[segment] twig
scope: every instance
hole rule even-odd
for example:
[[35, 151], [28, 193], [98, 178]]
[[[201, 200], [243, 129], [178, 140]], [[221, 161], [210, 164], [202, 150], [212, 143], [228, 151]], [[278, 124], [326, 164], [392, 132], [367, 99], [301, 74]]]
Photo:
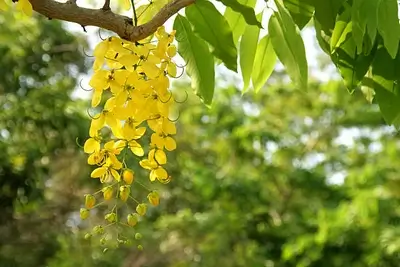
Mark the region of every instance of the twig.
[[134, 26], [137, 26], [138, 20], [135, 7], [134, 0], [131, 0], [131, 2], [133, 10], [134, 22]]
[[102, 8], [102, 10], [107, 11], [111, 10], [110, 5], [110, 0], [105, 0], [105, 2]]

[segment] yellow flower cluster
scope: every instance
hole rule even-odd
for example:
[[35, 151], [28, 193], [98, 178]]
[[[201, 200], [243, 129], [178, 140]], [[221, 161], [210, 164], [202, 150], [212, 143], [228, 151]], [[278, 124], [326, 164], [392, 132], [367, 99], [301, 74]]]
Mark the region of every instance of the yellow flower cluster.
[[[100, 110], [92, 119], [89, 132], [90, 138], [84, 143], [84, 152], [89, 154], [88, 163], [97, 167], [91, 173], [91, 178], [98, 178], [105, 185], [101, 191], [106, 202], [114, 197], [125, 203], [130, 197], [137, 203], [136, 212], [127, 215], [124, 225], [134, 226], [140, 216], [144, 216], [147, 210], [147, 205], [136, 201], [131, 195], [131, 185], [135, 180], [135, 173], [125, 165], [125, 157], [127, 150], [140, 159], [138, 164], [149, 172], [149, 178], [151, 182], [158, 181], [162, 183], [168, 183], [171, 179], [164, 167], [167, 162], [166, 151], [172, 151], [176, 149], [176, 143], [172, 136], [176, 134], [176, 126], [168, 117], [174, 100], [169, 88], [170, 84], [169, 77], [176, 77], [176, 66], [171, 60], [176, 54], [176, 47], [173, 43], [175, 31], [169, 34], [162, 25], [155, 33], [156, 41], [143, 43], [138, 42], [134, 43], [123, 40], [118, 37], [111, 37], [99, 43], [94, 50], [95, 60], [93, 66], [94, 73], [89, 83], [93, 90], [91, 107]], [[81, 218], [86, 219], [89, 215], [89, 210], [95, 206], [95, 198], [91, 196], [86, 196], [85, 207], [81, 209]], [[145, 150], [139, 140], [151, 129], [149, 150], [145, 158]], [[151, 190], [147, 197], [149, 203], [155, 206], [159, 205], [159, 194]], [[106, 220], [111, 223], [120, 222], [113, 211], [106, 216]], [[111, 130], [111, 137], [107, 140], [103, 132], [104, 128]], [[104, 100], [104, 107], [99, 106]]]
[[[111, 37], [98, 44], [94, 51], [95, 60], [93, 68], [95, 72], [89, 84], [93, 88], [92, 107], [96, 107], [100, 104], [104, 91], [109, 90], [112, 96], [105, 102], [104, 108], [92, 119], [89, 133], [91, 137], [85, 142], [84, 151], [89, 154], [88, 164], [100, 166], [92, 172], [91, 177], [100, 178], [101, 182], [120, 181], [119, 171], [124, 168], [118, 156], [123, 149], [128, 148], [135, 155], [141, 158], [144, 154], [144, 149], [138, 141], [145, 133], [148, 126], [152, 131], [150, 149], [147, 159], [140, 160], [140, 165], [144, 168], [150, 170], [150, 181], [168, 182], [169, 176], [163, 166], [168, 161], [164, 150], [172, 151], [177, 148], [175, 141], [171, 136], [177, 133], [175, 124], [168, 119], [173, 97], [169, 91], [169, 76], [176, 76], [176, 65], [172, 62], [171, 58], [176, 55], [176, 47], [171, 43], [174, 38], [174, 32], [168, 35], [162, 25], [155, 34], [158, 40], [157, 44], [149, 42], [144, 44], [127, 42], [117, 37]], [[102, 140], [100, 132], [103, 127], [108, 127], [112, 132], [114, 138], [101, 146]], [[105, 62], [106, 68], [103, 68]]]

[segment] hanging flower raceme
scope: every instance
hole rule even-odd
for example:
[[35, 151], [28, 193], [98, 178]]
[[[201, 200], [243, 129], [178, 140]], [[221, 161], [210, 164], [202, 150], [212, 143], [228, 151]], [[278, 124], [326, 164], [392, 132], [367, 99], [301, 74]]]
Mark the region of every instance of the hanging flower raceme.
[[[173, 137], [176, 133], [175, 124], [168, 119], [175, 99], [170, 92], [170, 78], [176, 77], [177, 68], [172, 59], [178, 51], [173, 43], [175, 36], [175, 31], [168, 33], [162, 25], [154, 34], [154, 39], [147, 38], [141, 42], [130, 42], [115, 36], [110, 37], [102, 41], [95, 47], [94, 52], [93, 74], [90, 80], [89, 84], [93, 90], [91, 102], [91, 108], [96, 109], [96, 114], [92, 118], [89, 131], [89, 138], [84, 142], [83, 150], [88, 156], [87, 163], [93, 167], [90, 177], [98, 180], [102, 186], [98, 192], [84, 195], [84, 204], [79, 212], [81, 220], [90, 220], [92, 214], [97, 214], [91, 211], [101, 205], [111, 205], [112, 207], [104, 216], [104, 223], [95, 226], [91, 232], [86, 234], [85, 239], [100, 235], [100, 243], [105, 245], [109, 242], [110, 238], [106, 230], [110, 225], [123, 225], [130, 228], [135, 227], [148, 212], [148, 207], [158, 206], [160, 202], [160, 195], [156, 190], [150, 189], [139, 180], [145, 179], [150, 183], [160, 182], [164, 184], [169, 182], [171, 178], [167, 171], [167, 152], [176, 150], [176, 143]], [[28, 15], [32, 15], [33, 9], [30, 0], [12, 0], [15, 9]], [[132, 240], [117, 233], [117, 246], [121, 244], [129, 244]], [[11, 1], [0, 0], [0, 10], [6, 10], [11, 7]], [[136, 159], [137, 166], [127, 166], [127, 158], [129, 154]], [[126, 9], [134, 8], [133, 1], [124, 0], [122, 6]], [[141, 177], [138, 168], [141, 168], [149, 174]], [[146, 191], [140, 199], [137, 193], [140, 188]], [[135, 232], [134, 238], [139, 241], [142, 235]], [[126, 214], [122, 214], [121, 207], [128, 207]], [[143, 249], [142, 245], [138, 244], [138, 249]], [[144, 139], [151, 140], [146, 144]]]
[[[98, 178], [103, 185], [102, 189], [94, 194], [86, 194], [85, 199], [85, 207], [80, 210], [82, 219], [90, 218], [90, 210], [102, 204], [113, 206], [105, 215], [104, 225], [97, 225], [87, 237], [100, 235], [102, 244], [108, 241], [106, 228], [111, 225], [119, 224], [128, 227], [135, 227], [146, 214], [149, 208], [145, 202], [157, 207], [160, 202], [160, 194], [154, 190], [149, 189], [139, 179], [147, 179], [150, 184], [155, 182], [168, 183], [170, 179], [166, 166], [167, 162], [166, 152], [176, 150], [176, 143], [173, 137], [176, 133], [175, 123], [168, 119], [174, 100], [169, 88], [170, 84], [169, 77], [176, 77], [176, 67], [172, 59], [176, 54], [176, 47], [173, 43], [175, 32], [167, 33], [162, 25], [155, 33], [156, 41], [138, 42], [132, 43], [114, 36], [104, 40], [95, 47], [94, 52], [93, 75], [89, 83], [93, 90], [91, 105], [98, 113], [92, 117], [89, 133], [89, 137], [84, 144], [84, 152], [88, 154], [88, 164], [95, 166], [91, 174], [91, 178]], [[127, 166], [126, 161], [129, 154], [135, 158], [138, 166], [149, 172], [148, 176], [138, 177], [134, 166]], [[139, 188], [146, 190], [143, 199], [139, 200], [133, 193]], [[129, 243], [129, 239], [117, 234], [117, 245]], [[118, 207], [128, 207], [127, 215], [121, 215], [122, 211]], [[145, 137], [151, 141], [147, 144], [143, 141]]]

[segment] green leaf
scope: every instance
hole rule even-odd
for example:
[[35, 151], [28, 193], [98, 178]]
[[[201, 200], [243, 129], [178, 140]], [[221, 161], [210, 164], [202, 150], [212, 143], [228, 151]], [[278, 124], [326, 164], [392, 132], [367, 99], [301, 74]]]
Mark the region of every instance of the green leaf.
[[379, 1], [378, 14], [378, 23], [377, 28], [379, 33], [382, 37], [386, 48], [392, 58], [395, 58], [397, 53], [398, 48], [400, 39], [400, 26], [398, 16], [398, 5], [397, 0], [376, 0]]
[[285, 67], [292, 81], [295, 82], [298, 87], [303, 88], [307, 88], [308, 76], [308, 68], [304, 44], [302, 38], [298, 29], [294, 23], [288, 11], [283, 7], [279, 1], [275, 1], [278, 8], [278, 12], [274, 12], [270, 19], [268, 28], [273, 47], [279, 59]]
[[138, 25], [141, 25], [150, 21], [167, 3], [171, 1], [172, 0], [159, 0], [155, 1], [149, 2], [151, 3], [147, 5], [143, 5], [139, 6], [136, 10], [136, 12], [138, 19]]
[[237, 0], [217, 0], [224, 4], [227, 7], [229, 7], [236, 12], [240, 13], [244, 18], [248, 25], [255, 25], [259, 27], [259, 28], [263, 28], [262, 27], [261, 23], [257, 20], [254, 9], [246, 5], [242, 4]]
[[[259, 36], [260, 30], [257, 26], [251, 25], [247, 25], [244, 33], [241, 39], [240, 44], [240, 64], [244, 85], [242, 92], [245, 93], [249, 86], [255, 58]], [[257, 16], [262, 18], [262, 12]]]
[[[375, 41], [377, 31], [378, 19], [378, 9], [380, 0], [369, 1], [361, 0], [354, 0], [352, 7], [352, 14], [353, 34], [357, 47], [358, 54], [363, 51], [367, 54], [369, 53]], [[367, 33], [367, 35], [364, 34]]]
[[346, 9], [343, 13], [339, 15], [336, 21], [335, 26], [333, 30], [331, 39], [330, 43], [330, 47], [331, 53], [334, 52], [335, 48], [339, 47], [347, 38], [348, 35], [351, 34], [352, 28], [351, 15], [351, 11], [350, 9]]
[[237, 50], [233, 40], [233, 36], [228, 23], [224, 17], [217, 10], [212, 3], [205, 1], [196, 1], [195, 3], [185, 8], [185, 13], [187, 18], [194, 27], [194, 32], [211, 45], [213, 54], [218, 58], [222, 60], [227, 68], [237, 72]]
[[319, 44], [321, 48], [326, 54], [330, 55], [330, 37], [327, 35], [325, 33], [322, 29], [320, 23], [314, 18], [314, 24], [316, 33], [316, 37]]
[[306, 26], [312, 17], [314, 12], [314, 7], [312, 4], [312, 0], [283, 0], [283, 3], [290, 13], [294, 21], [301, 30], [304, 26]]
[[[224, 16], [228, 22], [232, 31], [235, 44], [237, 44], [240, 37], [244, 32], [246, 26], [246, 22], [244, 18], [241, 14], [242, 13], [235, 12], [232, 8], [228, 7], [227, 7], [225, 11]], [[256, 0], [238, 0], [241, 4], [254, 8], [255, 4], [256, 4]]]
[[352, 34], [348, 34], [345, 41], [343, 41], [340, 46], [336, 48], [334, 53], [332, 53], [331, 58], [334, 63], [339, 70], [341, 75], [343, 78], [346, 86], [350, 92], [353, 92], [355, 88], [359, 85], [361, 81], [367, 72], [372, 62], [373, 58], [373, 53], [366, 55], [360, 54], [362, 55], [357, 54], [355, 41]]
[[207, 43], [195, 35], [188, 20], [184, 17], [178, 14], [174, 22], [173, 28], [176, 30], [176, 39], [178, 43], [178, 52], [185, 61], [187, 65], [186, 70], [191, 79], [191, 85], [197, 95], [202, 99], [205, 104], [209, 106], [212, 102], [215, 84], [215, 74], [213, 57], [209, 51]]
[[398, 124], [400, 119], [400, 88], [399, 84], [400, 72], [400, 58], [398, 55], [394, 60], [382, 45], [377, 51], [372, 64], [372, 71], [373, 87], [376, 93], [375, 98], [378, 103], [385, 121], [389, 124]]
[[322, 29], [326, 34], [330, 35], [335, 25], [336, 18], [339, 11], [342, 5], [345, 0], [312, 0], [313, 4], [315, 8], [315, 18], [320, 24]]
[[256, 53], [255, 58], [252, 75], [252, 81], [255, 92], [258, 93], [258, 92], [268, 79], [272, 73], [274, 69], [277, 59], [276, 55], [271, 43], [270, 37], [267, 35], [261, 39], [258, 45]]
[[366, 21], [361, 15], [360, 9], [364, 1], [365, 0], [355, 0], [353, 1], [352, 10], [352, 15], [351, 13], [352, 21], [352, 27], [353, 37], [355, 41], [357, 48], [358, 53], [361, 53], [363, 48], [364, 35], [366, 31]]

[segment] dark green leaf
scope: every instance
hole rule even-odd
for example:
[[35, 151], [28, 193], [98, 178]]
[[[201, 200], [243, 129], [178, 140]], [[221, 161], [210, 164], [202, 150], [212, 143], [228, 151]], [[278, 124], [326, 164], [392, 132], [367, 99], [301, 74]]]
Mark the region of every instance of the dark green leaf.
[[308, 68], [304, 45], [302, 38], [298, 29], [294, 23], [289, 13], [279, 1], [275, 1], [278, 8], [278, 12], [275, 12], [270, 19], [268, 28], [273, 47], [279, 59], [285, 67], [291, 79], [296, 83], [299, 88], [307, 88], [308, 72]]
[[[243, 89], [243, 93], [245, 93], [249, 86], [255, 58], [259, 36], [260, 29], [256, 26], [252, 25], [247, 25], [244, 33], [241, 39], [240, 44], [240, 64], [244, 85]], [[257, 16], [262, 18], [262, 12]]]
[[320, 24], [322, 29], [326, 34], [330, 35], [335, 25], [336, 18], [340, 9], [342, 5], [345, 0], [312, 0], [313, 4], [315, 8], [315, 18]]
[[255, 58], [252, 75], [252, 79], [253, 87], [256, 93], [258, 92], [268, 79], [272, 73], [274, 69], [277, 59], [276, 55], [271, 43], [270, 37], [267, 35], [261, 39], [258, 45]]
[[341, 45], [335, 49], [335, 52], [331, 56], [332, 60], [336, 66], [339, 70], [344, 80], [346, 86], [350, 92], [353, 92], [355, 88], [359, 85], [364, 76], [367, 72], [372, 62], [373, 58], [373, 54], [367, 55], [360, 54], [362, 55], [357, 54], [355, 41], [351, 34], [348, 34], [345, 41]]
[[[244, 32], [246, 26], [246, 22], [244, 18], [240, 13], [233, 11], [233, 9], [229, 7], [227, 7], [225, 11], [224, 16], [228, 22], [230, 26], [233, 33], [233, 38], [236, 45], [240, 37]], [[254, 8], [255, 4], [256, 4], [256, 0], [238, 0], [241, 4]]]
[[394, 59], [391, 58], [391, 56], [384, 47], [380, 47], [377, 51], [372, 65], [372, 78], [374, 83], [373, 87], [376, 93], [375, 97], [379, 105], [384, 118], [387, 123], [392, 124], [397, 122], [400, 118], [400, 89], [399, 85], [400, 73], [400, 57], [398, 56]]
[[366, 21], [361, 15], [361, 14], [360, 10], [364, 0], [355, 0], [353, 1], [352, 10], [352, 15], [351, 13], [352, 21], [352, 27], [353, 37], [355, 41], [357, 48], [357, 52], [361, 54], [363, 46], [364, 35], [366, 31]]
[[188, 20], [184, 17], [178, 14], [174, 22], [173, 30], [176, 30], [176, 39], [178, 43], [178, 51], [187, 64], [186, 70], [191, 79], [192, 86], [198, 96], [203, 100], [206, 105], [210, 105], [214, 94], [215, 79], [214, 62], [213, 57], [209, 51], [207, 43], [195, 35]]
[[242, 4], [237, 0], [216, 0], [221, 2], [227, 7], [229, 7], [236, 12], [242, 14], [247, 24], [251, 25], [255, 25], [259, 27], [259, 28], [263, 28], [262, 27], [261, 23], [257, 20], [254, 9], [246, 5]]
[[314, 12], [314, 8], [312, 4], [312, 0], [283, 0], [283, 3], [290, 13], [294, 21], [298, 26], [301, 30], [304, 26], [306, 26], [312, 17]]
[[236, 72], [237, 70], [237, 51], [229, 25], [225, 18], [219, 13], [212, 3], [205, 1], [196, 1], [195, 4], [188, 6], [185, 10], [186, 17], [194, 27], [194, 31], [203, 39], [209, 43], [213, 49], [213, 53], [215, 56], [223, 61], [226, 67]]
[[316, 33], [316, 37], [319, 44], [321, 48], [326, 54], [330, 55], [330, 37], [327, 35], [325, 33], [322, 29], [320, 23], [314, 18], [314, 24]]
[[392, 58], [395, 58], [397, 53], [398, 48], [400, 39], [400, 26], [398, 16], [398, 5], [397, 0], [376, 0], [379, 2], [378, 13], [378, 23], [377, 28], [379, 33], [382, 37], [386, 48]]

